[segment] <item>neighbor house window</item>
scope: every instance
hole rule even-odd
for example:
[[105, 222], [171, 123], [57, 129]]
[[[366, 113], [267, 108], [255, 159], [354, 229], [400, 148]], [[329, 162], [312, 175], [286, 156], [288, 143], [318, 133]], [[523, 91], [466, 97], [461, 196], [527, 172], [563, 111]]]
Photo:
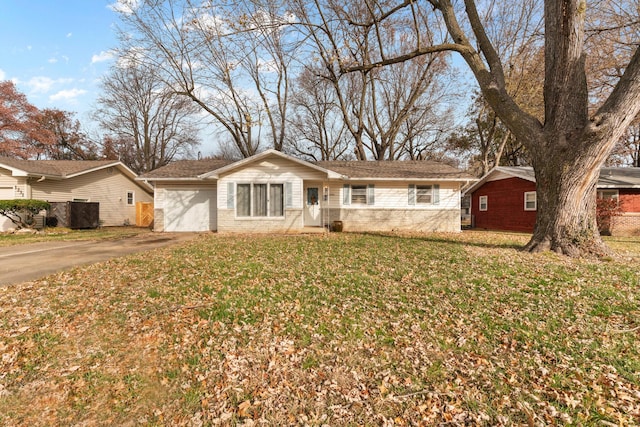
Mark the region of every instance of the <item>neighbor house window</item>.
[[129, 206], [133, 206], [135, 203], [135, 198], [134, 194], [136, 194], [132, 191], [127, 191], [127, 205]]
[[597, 197], [598, 199], [609, 200], [615, 200], [617, 205], [619, 202], [619, 194], [618, 190], [598, 190], [597, 193]]
[[365, 185], [351, 185], [345, 184], [343, 188], [343, 205], [371, 205], [375, 204], [375, 187], [373, 184]]
[[525, 192], [524, 195], [524, 210], [527, 211], [533, 211], [537, 210], [537, 196], [535, 191], [531, 192]]
[[487, 211], [488, 209], [488, 196], [479, 196], [479, 210], [482, 211]]
[[239, 217], [280, 217], [284, 216], [284, 184], [270, 184], [254, 183], [252, 184], [237, 184], [236, 189], [236, 215]]

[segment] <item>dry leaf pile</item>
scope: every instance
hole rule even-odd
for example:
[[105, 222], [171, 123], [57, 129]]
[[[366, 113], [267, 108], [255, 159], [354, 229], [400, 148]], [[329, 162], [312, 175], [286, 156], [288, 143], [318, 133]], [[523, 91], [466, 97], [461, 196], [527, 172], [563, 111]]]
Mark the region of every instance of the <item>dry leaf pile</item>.
[[239, 236], [209, 235], [176, 247], [135, 255], [51, 276], [46, 279], [0, 289], [0, 424], [7, 425], [446, 425], [640, 425], [640, 273], [633, 263], [572, 260], [548, 254], [519, 253], [520, 237], [467, 233], [459, 235], [397, 236], [334, 234], [327, 236]]

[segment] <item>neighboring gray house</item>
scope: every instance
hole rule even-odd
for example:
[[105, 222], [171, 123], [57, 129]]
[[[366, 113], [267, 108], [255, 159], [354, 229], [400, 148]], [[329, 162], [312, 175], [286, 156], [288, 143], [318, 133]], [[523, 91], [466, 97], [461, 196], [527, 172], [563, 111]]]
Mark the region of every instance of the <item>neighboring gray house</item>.
[[474, 180], [472, 176], [445, 164], [429, 161], [349, 161], [307, 162], [272, 149], [236, 162], [220, 160], [178, 161], [138, 177], [154, 186], [155, 231], [281, 232], [295, 232], [328, 226], [340, 220], [345, 231], [460, 231], [460, 207], [461, 187]]
[[[36, 199], [51, 202], [79, 201], [98, 202], [100, 210], [99, 214], [101, 223], [106, 226], [118, 226], [127, 223], [134, 224], [136, 217], [136, 202], [153, 202], [152, 186], [136, 180], [137, 175], [121, 162], [110, 160], [88, 161], [54, 160], [26, 160], [0, 157], [0, 200], [19, 199]], [[0, 216], [0, 232], [13, 227], [13, 222]]]

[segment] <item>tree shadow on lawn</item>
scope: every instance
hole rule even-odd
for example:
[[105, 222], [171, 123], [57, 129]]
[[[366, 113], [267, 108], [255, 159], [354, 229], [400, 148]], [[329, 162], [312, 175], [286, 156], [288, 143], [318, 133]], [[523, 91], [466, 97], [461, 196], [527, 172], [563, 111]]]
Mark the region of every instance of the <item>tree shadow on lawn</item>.
[[[408, 240], [413, 240], [456, 245], [473, 246], [485, 248], [512, 249], [519, 250], [523, 250], [532, 235], [524, 233], [515, 233], [477, 230], [471, 231], [463, 231], [460, 233], [405, 233], [383, 232], [364, 232], [360, 234], [388, 238], [402, 238]], [[517, 242], [513, 239], [522, 240], [522, 242]]]

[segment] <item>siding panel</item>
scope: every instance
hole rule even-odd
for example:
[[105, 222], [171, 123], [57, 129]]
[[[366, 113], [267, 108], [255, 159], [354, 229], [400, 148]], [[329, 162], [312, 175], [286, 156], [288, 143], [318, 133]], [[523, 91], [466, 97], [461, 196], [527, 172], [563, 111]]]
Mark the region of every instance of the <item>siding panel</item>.
[[[68, 179], [62, 180], [46, 180], [39, 182], [35, 180], [31, 182], [31, 198], [54, 202], [69, 201], [77, 199], [100, 203], [100, 219], [102, 224], [106, 226], [118, 226], [126, 224], [135, 224], [136, 212], [135, 202], [153, 202], [153, 196], [143, 189], [140, 185], [123, 174], [116, 168], [107, 168]], [[134, 202], [132, 206], [127, 205], [127, 191], [134, 191]]]

